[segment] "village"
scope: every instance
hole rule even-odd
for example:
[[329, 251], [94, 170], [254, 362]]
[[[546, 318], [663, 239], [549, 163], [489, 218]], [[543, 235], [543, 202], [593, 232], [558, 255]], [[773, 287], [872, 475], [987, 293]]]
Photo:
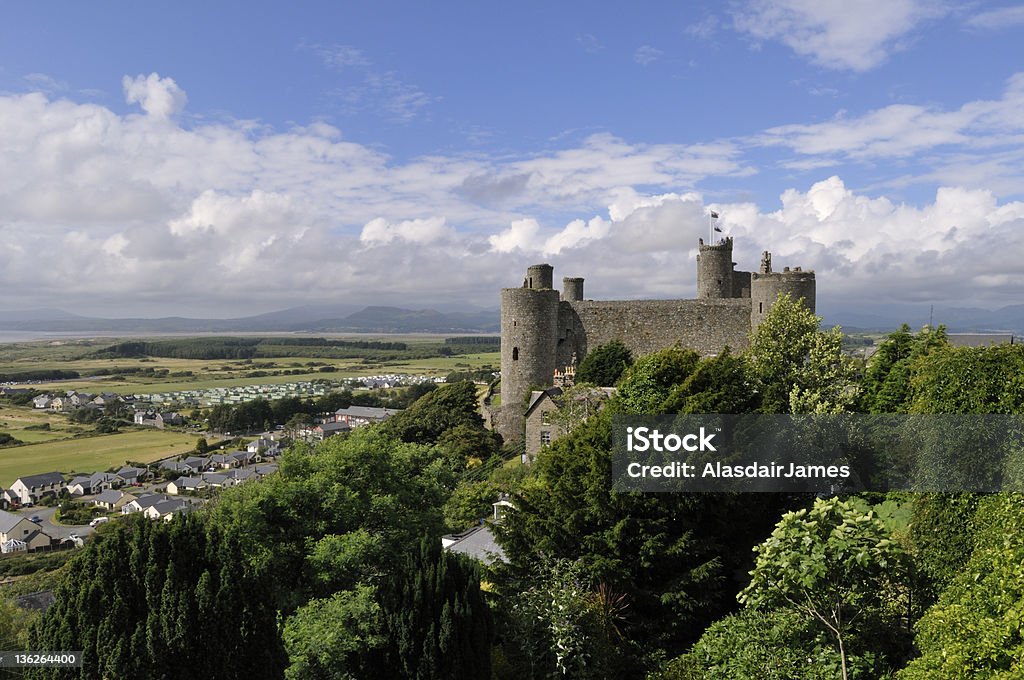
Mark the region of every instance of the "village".
[[[221, 448], [175, 455], [144, 465], [127, 463], [119, 468], [69, 475], [57, 470], [20, 476], [7, 488], [0, 488], [0, 554], [30, 552], [82, 547], [86, 538], [102, 524], [137, 512], [154, 521], [169, 521], [178, 515], [190, 513], [221, 490], [263, 478], [278, 471], [277, 458], [292, 441], [315, 443], [388, 418], [401, 410], [352, 405], [318, 417], [316, 421], [289, 432], [280, 423], [271, 431], [256, 433], [254, 440], [226, 439], [219, 446], [234, 445], [245, 448]], [[142, 395], [92, 394], [70, 390], [60, 395], [44, 394], [31, 399], [33, 409], [95, 418], [103, 414], [119, 414], [137, 426], [195, 431], [203, 426], [174, 411], [160, 411]], [[370, 384], [403, 384], [411, 377], [394, 375], [369, 377]], [[267, 399], [268, 392], [239, 390], [241, 394]], [[3, 396], [18, 395], [19, 388], [4, 387]], [[200, 432], [215, 441], [215, 433]], [[307, 396], [315, 396], [319, 391], [308, 391]], [[82, 439], [82, 446], [88, 446], [88, 439]]]

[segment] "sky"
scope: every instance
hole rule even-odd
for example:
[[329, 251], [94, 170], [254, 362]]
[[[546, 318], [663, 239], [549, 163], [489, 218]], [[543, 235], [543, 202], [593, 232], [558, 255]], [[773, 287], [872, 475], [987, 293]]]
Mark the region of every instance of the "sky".
[[802, 266], [817, 271], [819, 305], [892, 304], [997, 307], [1024, 301], [1024, 6], [1007, 1], [958, 3], [924, 0], [803, 0], [618, 4], [586, 2], [249, 2], [6, 3], [0, 6], [0, 309], [58, 308], [89, 315], [235, 317], [312, 303], [499, 306], [498, 289], [520, 284], [526, 265], [549, 261], [557, 276], [583, 276], [591, 298], [692, 297], [695, 293], [695, 253], [713, 209], [725, 234], [733, 236], [739, 268], [756, 269], [762, 250], [772, 250], [774, 266]]

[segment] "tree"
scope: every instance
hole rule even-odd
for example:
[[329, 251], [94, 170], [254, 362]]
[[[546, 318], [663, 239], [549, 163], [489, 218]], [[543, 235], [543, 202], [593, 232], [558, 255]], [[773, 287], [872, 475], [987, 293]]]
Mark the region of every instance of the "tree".
[[814, 315], [801, 300], [783, 294], [778, 297], [768, 314], [752, 335], [749, 353], [754, 375], [760, 383], [762, 394], [762, 411], [769, 413], [837, 413], [849, 410], [856, 398], [855, 368], [852, 361], [841, 353], [842, 333], [837, 327], [825, 332], [820, 331], [821, 318]]
[[209, 450], [209, 445], [205, 437], [200, 437], [197, 441], [195, 448], [196, 453], [201, 455], [207, 453]]
[[861, 410], [873, 413], [905, 413], [912, 394], [911, 378], [913, 366], [918, 358], [926, 355], [933, 350], [947, 346], [946, 330], [942, 325], [935, 329], [926, 326], [916, 335], [912, 335], [908, 324], [903, 324], [900, 329], [892, 333], [883, 341], [867, 363], [860, 398]]
[[995, 494], [981, 501], [973, 524], [977, 527], [974, 552], [967, 563], [961, 567], [937, 602], [918, 622], [916, 643], [922, 654], [899, 673], [900, 680], [923, 680], [963, 678], [988, 679], [1020, 677], [1020, 671], [1024, 666], [1024, 554], [1024, 543], [1019, 538], [1024, 532], [1024, 497], [1018, 494]]
[[473, 382], [464, 381], [445, 385], [426, 394], [405, 410], [391, 417], [379, 426], [382, 432], [409, 443], [433, 444], [447, 431], [459, 425], [468, 425], [478, 430], [483, 430], [483, 419], [478, 410], [477, 390]]
[[603, 345], [598, 346], [586, 355], [576, 371], [576, 378], [577, 382], [587, 383], [599, 386], [614, 386], [622, 375], [633, 363], [633, 358], [629, 349], [621, 341], [615, 340]]
[[737, 414], [754, 412], [760, 404], [760, 397], [746, 357], [734, 355], [727, 349], [719, 355], [701, 360], [693, 372], [680, 384], [674, 387], [663, 405], [665, 413], [681, 413], [685, 414], [706, 413]]
[[619, 401], [626, 411], [633, 413], [658, 413], [674, 388], [682, 383], [693, 373], [700, 361], [700, 355], [694, 351], [676, 347], [663, 350], [644, 356], [637, 360], [623, 376], [618, 389]]
[[844, 680], [848, 677], [847, 641], [854, 625], [879, 613], [881, 609], [881, 598], [890, 583], [904, 579], [905, 551], [891, 536], [890, 531], [871, 510], [865, 511], [849, 501], [817, 499], [811, 509], [791, 512], [784, 515], [769, 539], [756, 548], [757, 557], [750, 584], [737, 598], [743, 603], [754, 608], [790, 608], [822, 624], [836, 641]]
[[500, 677], [527, 679], [554, 677], [597, 678], [620, 677], [628, 662], [617, 649], [622, 642], [621, 628], [629, 606], [628, 599], [605, 586], [593, 587], [581, 562], [566, 560], [545, 561], [532, 582], [517, 592], [510, 594], [502, 653], [503, 666]]
[[291, 662], [284, 676], [289, 680], [325, 680], [333, 678], [361, 678], [379, 676], [383, 669], [383, 652], [386, 642], [383, 632], [383, 617], [372, 586], [362, 585], [354, 589], [338, 592], [328, 598], [312, 600], [300, 608], [288, 619], [283, 632], [283, 639]]
[[473, 680], [489, 676], [492, 629], [491, 615], [480, 588], [479, 564], [463, 555], [442, 550], [439, 541], [424, 536], [417, 552], [407, 556], [402, 566], [381, 588], [379, 593], [393, 677], [414, 678], [418, 680]]

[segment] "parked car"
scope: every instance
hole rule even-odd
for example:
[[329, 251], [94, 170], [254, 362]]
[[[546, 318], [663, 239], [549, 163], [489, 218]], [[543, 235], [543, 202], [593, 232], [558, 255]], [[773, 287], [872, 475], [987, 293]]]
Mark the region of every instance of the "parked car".
[[34, 523], [39, 523], [41, 522], [41, 518], [37, 515], [32, 515], [28, 520]]
[[90, 522], [89, 526], [94, 527], [98, 526], [100, 524], [108, 522], [110, 518], [108, 517], [97, 517]]

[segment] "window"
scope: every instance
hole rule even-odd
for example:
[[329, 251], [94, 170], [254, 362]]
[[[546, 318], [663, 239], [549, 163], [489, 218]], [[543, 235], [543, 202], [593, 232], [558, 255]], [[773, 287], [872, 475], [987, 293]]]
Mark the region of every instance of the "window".
[[763, 303], [759, 302], [759, 313], [763, 313]]
[[519, 358], [519, 351], [518, 347], [514, 347], [512, 353], [512, 360], [516, 362]]
[[551, 411], [546, 411], [542, 413], [542, 425], [551, 425]]
[[545, 430], [540, 432], [540, 441], [542, 445], [547, 445], [551, 443], [551, 431]]

